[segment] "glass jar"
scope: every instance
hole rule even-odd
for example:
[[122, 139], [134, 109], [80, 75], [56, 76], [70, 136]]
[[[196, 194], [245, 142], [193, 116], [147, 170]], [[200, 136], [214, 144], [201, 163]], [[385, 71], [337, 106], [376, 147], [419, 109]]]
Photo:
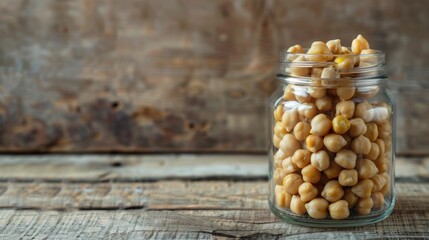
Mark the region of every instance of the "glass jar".
[[[394, 104], [391, 96], [385, 86], [386, 78], [384, 67], [385, 63], [385, 54], [379, 51], [371, 54], [350, 55], [317, 55], [282, 52], [279, 72], [277, 77], [282, 83], [269, 100], [269, 127], [270, 131], [269, 162], [269, 204], [272, 212], [287, 222], [316, 227], [347, 227], [367, 225], [381, 221], [390, 215], [395, 203], [394, 173], [395, 167], [395, 123]], [[348, 58], [354, 65], [346, 70], [337, 64]], [[324, 58], [336, 59], [335, 61], [319, 62]]]

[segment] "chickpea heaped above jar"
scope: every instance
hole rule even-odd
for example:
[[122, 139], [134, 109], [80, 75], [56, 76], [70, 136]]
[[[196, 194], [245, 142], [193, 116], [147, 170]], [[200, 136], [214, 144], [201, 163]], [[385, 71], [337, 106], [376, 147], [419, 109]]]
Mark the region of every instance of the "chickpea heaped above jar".
[[330, 40], [326, 42], [316, 41], [307, 50], [296, 44], [287, 50], [286, 59], [287, 67], [283, 69], [285, 75], [293, 79], [305, 78], [311, 82], [307, 85], [292, 81], [285, 87], [283, 96], [276, 104], [273, 114], [273, 136], [272, 141], [274, 147], [273, 180], [275, 184], [274, 194], [277, 208], [288, 209], [297, 216], [305, 215], [314, 219], [329, 218], [339, 220], [367, 214], [384, 208], [391, 183], [390, 171], [392, 158], [392, 110], [389, 105], [375, 98], [379, 91], [378, 86], [361, 86], [350, 82], [372, 75], [371, 71], [377, 64], [380, 57], [384, 57], [380, 52], [369, 48], [370, 44], [362, 35], [358, 35], [351, 43], [351, 48], [343, 47], [339, 39]]

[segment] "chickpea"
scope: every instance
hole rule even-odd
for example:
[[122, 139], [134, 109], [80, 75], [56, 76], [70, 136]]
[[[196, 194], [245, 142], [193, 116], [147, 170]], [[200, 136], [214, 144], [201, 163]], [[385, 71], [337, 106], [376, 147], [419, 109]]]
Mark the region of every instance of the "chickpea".
[[378, 138], [375, 140], [375, 144], [376, 142], [379, 147], [380, 153], [380, 154], [384, 154], [385, 152], [385, 143], [383, 139]]
[[360, 214], [362, 215], [366, 215], [370, 213], [373, 206], [373, 200], [369, 197], [367, 198], [359, 199], [355, 207], [356, 211]]
[[[290, 70], [290, 72], [292, 76], [304, 77], [309, 75], [310, 73], [310, 68], [299, 66], [300, 67], [296, 66], [298, 67], [292, 67]], [[297, 58], [292, 61], [295, 63], [305, 62], [306, 60], [304, 56], [298, 56]]]
[[362, 118], [365, 122], [367, 122], [371, 121], [374, 117], [374, 112], [372, 106], [372, 105], [367, 102], [362, 102], [358, 104], [357, 103], [354, 116], [358, 118]]
[[370, 179], [374, 184], [372, 191], [373, 192], [378, 192], [386, 185], [387, 181], [387, 179], [381, 174], [377, 174], [370, 178]]
[[277, 148], [279, 148], [280, 143], [282, 139], [280, 138], [275, 134], [273, 136], [273, 145]]
[[308, 165], [301, 170], [301, 174], [304, 181], [307, 182], [312, 183], [314, 184], [319, 182], [321, 178], [321, 173], [315, 167], [310, 164], [311, 165]]
[[301, 184], [298, 190], [298, 192], [301, 198], [301, 201], [306, 202], [308, 202], [315, 198], [317, 196], [318, 192], [317, 188], [310, 183], [308, 182], [303, 182], [305, 183]]
[[384, 155], [380, 153], [378, 157], [374, 162], [374, 163], [377, 168], [379, 173], [383, 173], [387, 171], [388, 169], [388, 161]]
[[288, 133], [283, 123], [281, 122], [276, 122], [274, 129], [274, 133], [280, 138], [281, 138], [286, 134]]
[[274, 112], [274, 119], [278, 122], [282, 120], [283, 110], [283, 105], [280, 104], [279, 107], [278, 105]]
[[285, 195], [283, 191], [282, 192], [283, 188], [283, 187], [279, 185], [276, 185], [275, 188], [275, 196], [276, 202], [278, 207], [283, 208], [285, 207]]
[[352, 151], [347, 149], [343, 149], [337, 153], [334, 160], [340, 166], [346, 169], [351, 169], [355, 168], [356, 164], [357, 157], [356, 153]]
[[320, 171], [324, 171], [325, 170], [329, 167], [330, 161], [329, 154], [325, 151], [321, 150], [317, 152], [312, 154], [311, 157], [311, 163], [314, 167]]
[[369, 198], [371, 194], [372, 189], [374, 185], [372, 181], [368, 179], [364, 179], [364, 180], [359, 181], [356, 185], [351, 188], [351, 191], [359, 197], [362, 198]]
[[349, 209], [348, 202], [344, 200], [339, 200], [339, 201], [332, 203], [329, 206], [329, 211], [331, 218], [336, 219], [343, 219], [347, 218], [350, 214]]
[[313, 102], [314, 100], [308, 92], [310, 92], [309, 91], [308, 87], [299, 86], [295, 86], [295, 96], [299, 103], [306, 103]]
[[284, 90], [283, 99], [288, 100], [296, 100], [294, 92], [294, 85], [290, 84], [289, 85], [288, 84]]
[[328, 117], [324, 114], [317, 114], [311, 121], [311, 128], [310, 133], [319, 136], [324, 136], [328, 134], [332, 124]]
[[282, 162], [286, 157], [286, 156], [283, 151], [282, 152], [280, 148], [274, 155], [273, 157], [274, 159], [275, 165], [277, 168], [281, 168], [282, 166]]
[[[374, 65], [377, 61], [377, 56], [370, 54], [375, 54], [378, 52], [372, 49], [365, 49], [361, 51], [360, 62], [359, 66], [369, 66]], [[366, 55], [368, 56], [365, 56]]]
[[332, 121], [332, 127], [335, 133], [342, 134], [346, 133], [349, 129], [350, 127], [350, 123], [348, 119], [341, 115], [337, 115]]
[[292, 161], [297, 167], [302, 168], [310, 164], [311, 158], [311, 152], [307, 150], [302, 149], [298, 149], [293, 155], [292, 157]]
[[339, 184], [343, 186], [353, 186], [357, 184], [358, 180], [358, 172], [354, 169], [350, 170], [342, 170], [338, 178]]
[[322, 137], [314, 135], [309, 135], [306, 139], [306, 146], [307, 150], [311, 151], [312, 152], [316, 152], [322, 149], [323, 147], [323, 141]]
[[376, 140], [378, 136], [378, 126], [374, 123], [367, 123], [366, 126], [367, 126], [367, 130], [365, 134], [363, 135], [366, 137], [371, 141], [376, 141]]
[[[392, 132], [392, 128], [390, 122], [387, 121], [382, 124], [378, 125], [379, 135], [379, 137], [385, 140], [390, 138]], [[390, 142], [388, 141], [385, 142], [386, 145], [386, 142]]]
[[311, 128], [310, 124], [309, 124], [305, 122], [299, 122], [295, 127], [293, 132], [296, 139], [300, 141], [304, 141], [308, 136], [310, 134], [310, 130]]
[[286, 175], [286, 176], [283, 180], [284, 193], [285, 192], [292, 194], [297, 194], [299, 186], [304, 182], [301, 176], [301, 175], [293, 173]]
[[282, 167], [286, 173], [287, 174], [296, 172], [298, 169], [298, 167], [292, 162], [291, 157], [288, 157], [282, 161]]
[[321, 74], [321, 78], [326, 79], [332, 79], [336, 78], [336, 73], [335, 69], [331, 66], [324, 68], [323, 69]]
[[345, 101], [350, 99], [354, 96], [356, 89], [355, 87], [340, 87], [336, 89], [337, 96], [338, 95], [342, 101]]
[[313, 42], [310, 48], [306, 53], [311, 55], [306, 55], [306, 57], [309, 61], [318, 62], [324, 62], [328, 61], [332, 59], [332, 55], [330, 50], [327, 45], [324, 42], [319, 41]]
[[355, 112], [355, 106], [353, 101], [340, 101], [336, 106], [336, 115], [341, 115], [348, 119], [352, 118]]
[[325, 170], [324, 169], [324, 174], [328, 179], [332, 179], [338, 177], [342, 169], [340, 165], [339, 165], [335, 162], [331, 162], [329, 168]]
[[331, 97], [327, 96], [324, 96], [324, 97], [316, 99], [315, 102], [315, 104], [316, 108], [320, 111], [328, 111], [332, 109], [332, 101]]
[[364, 135], [367, 131], [367, 125], [365, 125], [365, 123], [363, 119], [359, 118], [354, 118], [350, 120], [350, 126], [349, 133], [351, 137], [356, 137], [362, 135]]
[[390, 183], [388, 180], [385, 185], [380, 191], [381, 194], [382, 192], [383, 196], [385, 196], [389, 193], [390, 189]]
[[283, 183], [283, 179], [285, 178], [286, 174], [286, 172], [281, 168], [276, 168], [273, 175], [274, 182], [278, 185], [282, 185]]
[[299, 121], [299, 114], [297, 109], [295, 108], [285, 111], [282, 117], [282, 122], [287, 132], [291, 132], [295, 126]]
[[373, 201], [373, 208], [377, 209], [381, 209], [384, 205], [385, 200], [383, 194], [379, 192], [374, 192], [376, 193], [372, 193], [371, 198]]
[[323, 197], [330, 202], [335, 202], [342, 198], [344, 196], [344, 192], [342, 186], [336, 180], [332, 180], [327, 183], [326, 183], [324, 188], [322, 192], [321, 191], [321, 196]]
[[291, 134], [286, 134], [281, 141], [279, 145], [280, 149], [286, 154], [287, 157], [292, 156], [295, 151], [301, 148], [301, 145], [299, 141], [295, 139], [295, 137]]
[[380, 152], [379, 151], [379, 146], [375, 143], [371, 143], [371, 149], [369, 153], [370, 154], [364, 155], [364, 156], [372, 161], [375, 161], [377, 159]]
[[326, 200], [322, 198], [316, 198], [312, 200], [309, 203], [305, 204], [306, 209], [309, 216], [315, 219], [323, 219], [327, 217], [328, 213], [328, 208], [329, 202]]
[[356, 91], [355, 96], [357, 98], [368, 99], [373, 97], [376, 96], [379, 91], [379, 87], [377, 86], [365, 86], [363, 87], [358, 87]]
[[369, 154], [369, 153], [371, 150], [371, 144], [370, 140], [362, 135], [360, 135], [352, 141], [351, 145], [351, 149], [357, 154]]
[[303, 53], [305, 52], [302, 46], [297, 44], [297, 45], [292, 46], [287, 49], [287, 52], [292, 53]]
[[329, 135], [325, 136], [323, 141], [326, 148], [330, 151], [335, 153], [341, 150], [347, 143], [347, 142], [341, 135], [335, 134], [327, 134]]
[[301, 116], [305, 119], [307, 120], [311, 120], [317, 113], [317, 111], [316, 106], [312, 103], [303, 103], [298, 107], [298, 111]]
[[356, 168], [358, 172], [359, 178], [360, 179], [367, 179], [372, 177], [376, 174], [378, 173], [378, 169], [375, 164], [371, 160], [367, 159], [360, 159], [357, 163]]
[[336, 54], [341, 54], [342, 52], [342, 48], [340, 39], [336, 39], [334, 40], [329, 40], [326, 44], [329, 49], [330, 49], [331, 53]]
[[337, 57], [336, 57], [334, 61], [336, 69], [351, 69], [353, 68], [355, 64], [354, 59], [353, 57], [339, 56]]
[[346, 47], [342, 46], [341, 49], [341, 54], [346, 55], [352, 54], [351, 50], [350, 50]]
[[298, 195], [293, 195], [291, 201], [290, 206], [290, 210], [294, 213], [298, 215], [302, 215], [306, 213], [305, 203], [302, 201]]
[[320, 78], [321, 76], [321, 74], [323, 70], [323, 68], [322, 68], [315, 67], [311, 69], [311, 77], [314, 78]]
[[361, 35], [359, 34], [357, 38], [352, 41], [352, 45], [351, 48], [353, 53], [356, 54], [360, 54], [362, 50], [367, 49], [369, 49], [369, 44], [367, 40]]
[[357, 202], [359, 198], [358, 197], [358, 196], [353, 193], [350, 188], [345, 188], [345, 193], [343, 199], [347, 201], [348, 202], [348, 206], [349, 208], [353, 208]]

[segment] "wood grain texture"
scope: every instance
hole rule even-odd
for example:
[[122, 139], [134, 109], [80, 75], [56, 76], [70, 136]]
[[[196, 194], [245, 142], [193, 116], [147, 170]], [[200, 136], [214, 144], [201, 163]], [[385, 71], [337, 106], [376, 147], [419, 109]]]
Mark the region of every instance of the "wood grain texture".
[[[368, 238], [405, 237], [429, 237], [429, 203], [427, 199], [429, 195], [429, 184], [398, 184], [398, 200], [393, 214], [383, 222], [365, 227], [338, 229], [331, 228], [325, 229], [311, 228], [292, 225], [283, 222], [271, 214], [267, 208], [266, 196], [267, 182], [263, 181], [251, 182], [233, 182], [223, 181], [193, 182], [164, 181], [156, 183], [146, 183], [158, 186], [158, 191], [141, 194], [152, 199], [144, 210], [136, 210], [62, 211], [8, 210], [0, 210], [0, 221], [1, 225], [0, 238], [45, 238], [52, 239], [56, 238], [69, 239], [75, 238], [86, 239], [102, 239], [169, 238], [190, 239], [188, 238], [239, 237], [274, 239], [285, 237], [296, 239]], [[44, 207], [53, 202], [38, 203]], [[99, 207], [98, 202], [94, 207]]]
[[[345, 46], [359, 33], [363, 33], [375, 48], [386, 51], [391, 75], [396, 81], [391, 86], [398, 103], [398, 151], [405, 153], [427, 153], [429, 127], [422, 120], [427, 119], [428, 91], [426, 60], [429, 56], [427, 25], [429, 5], [426, 1], [387, 0], [344, 2], [332, 0], [307, 3], [298, 0], [288, 1], [172, 1], [166, 4], [153, 0], [126, 0], [122, 1], [72, 0], [63, 1], [49, 0], [28, 1], [24, 0], [5, 0], [0, 3], [0, 116], [0, 152], [112, 152], [152, 152], [169, 151], [196, 152], [264, 152], [267, 141], [265, 107], [266, 100], [278, 83], [274, 78], [279, 51], [295, 43], [309, 44], [314, 40], [341, 38]], [[413, 89], [398, 87], [403, 82], [408, 86], [418, 86]]]
[[[38, 180], [55, 181], [106, 181], [112, 180], [117, 181], [129, 181], [175, 179], [220, 179], [224, 178], [237, 179], [263, 179], [267, 177], [268, 169], [268, 157], [264, 155], [251, 155], [241, 154], [237, 155], [225, 154], [163, 154], [157, 155], [152, 155], [0, 155], [0, 180], [5, 181], [9, 180], [28, 181]], [[429, 178], [429, 157], [396, 157], [396, 177], [409, 179]]]

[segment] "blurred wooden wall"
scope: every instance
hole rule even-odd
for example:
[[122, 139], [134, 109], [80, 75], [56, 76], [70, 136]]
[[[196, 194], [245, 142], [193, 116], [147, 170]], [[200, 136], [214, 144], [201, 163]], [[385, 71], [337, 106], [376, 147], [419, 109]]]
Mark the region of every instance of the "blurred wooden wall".
[[74, 0], [1, 0], [0, 8], [0, 152], [106, 152], [115, 151], [138, 152], [182, 151], [229, 152], [264, 152], [267, 141], [265, 107], [266, 100], [276, 87], [275, 72], [279, 51], [295, 43], [308, 45], [314, 40], [342, 39], [345, 46], [359, 33], [364, 34], [374, 47], [386, 51], [392, 80], [389, 85], [398, 102], [398, 153], [418, 153], [429, 152], [426, 147], [429, 143], [428, 109], [429, 99], [427, 95], [429, 72], [427, 67], [429, 56], [429, 2], [421, 0], [303, 1], [254, 1], [246, 0], [238, 1], [218, 0], [214, 1]]

